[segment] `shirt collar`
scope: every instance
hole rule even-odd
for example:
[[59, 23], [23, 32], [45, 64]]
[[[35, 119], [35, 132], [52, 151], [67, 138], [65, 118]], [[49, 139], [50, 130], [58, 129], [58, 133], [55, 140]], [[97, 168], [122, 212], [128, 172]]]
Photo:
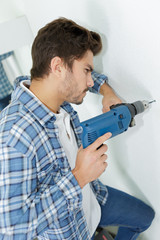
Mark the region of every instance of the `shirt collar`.
[[[20, 84], [20, 82], [28, 80], [31, 81], [31, 80], [30, 76], [21, 76], [17, 78], [16, 78], [14, 82], [14, 90], [12, 94], [12, 101], [16, 100], [20, 101], [27, 110], [32, 113], [35, 117], [42, 125], [49, 121], [53, 121], [53, 123], [56, 119], [56, 118], [55, 114], [46, 107], [33, 93], [26, 89], [21, 87]], [[72, 107], [68, 102], [64, 102], [61, 107], [65, 109], [71, 116], [75, 114], [75, 112]]]

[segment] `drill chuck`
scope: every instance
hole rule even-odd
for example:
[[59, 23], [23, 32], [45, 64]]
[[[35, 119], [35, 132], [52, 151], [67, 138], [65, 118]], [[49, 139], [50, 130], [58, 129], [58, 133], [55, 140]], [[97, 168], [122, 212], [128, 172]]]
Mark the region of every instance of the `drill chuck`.
[[130, 112], [132, 118], [136, 117], [134, 116], [145, 111], [149, 106], [149, 104], [150, 102], [143, 100], [145, 101], [138, 101], [131, 103], [123, 103], [111, 106], [111, 109], [118, 107], [122, 105], [123, 105], [127, 106]]
[[130, 104], [126, 103], [128, 104], [123, 104], [127, 106], [130, 111], [132, 118], [134, 118], [134, 116], [145, 111], [148, 107], [149, 109], [149, 105], [154, 102], [156, 101], [154, 100], [149, 102], [145, 100], [141, 101], [137, 101]]
[[145, 110], [145, 106], [142, 101], [137, 101], [131, 104], [132, 105], [133, 105], [135, 109], [135, 115], [136, 115], [143, 112]]

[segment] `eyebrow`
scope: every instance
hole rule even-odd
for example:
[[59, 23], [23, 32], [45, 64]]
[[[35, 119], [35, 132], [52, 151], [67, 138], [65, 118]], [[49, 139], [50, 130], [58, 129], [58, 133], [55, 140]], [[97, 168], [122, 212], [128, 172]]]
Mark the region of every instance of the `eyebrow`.
[[93, 67], [89, 64], [87, 64], [87, 66], [90, 70], [92, 72], [93, 71]]

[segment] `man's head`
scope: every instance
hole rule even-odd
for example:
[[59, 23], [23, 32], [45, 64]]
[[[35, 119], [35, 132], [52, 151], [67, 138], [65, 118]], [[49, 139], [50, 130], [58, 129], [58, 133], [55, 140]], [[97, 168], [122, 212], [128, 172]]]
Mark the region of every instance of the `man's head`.
[[50, 67], [51, 61], [54, 57], [58, 56], [62, 59], [64, 63], [71, 71], [74, 60], [83, 58], [87, 51], [90, 50], [94, 56], [100, 52], [102, 45], [100, 36], [96, 33], [88, 30], [72, 21], [65, 18], [60, 18], [53, 21], [41, 29], [39, 31], [34, 41], [32, 48], [32, 55], [33, 65], [31, 71], [31, 79], [43, 78], [45, 76], [49, 75], [50, 71]]

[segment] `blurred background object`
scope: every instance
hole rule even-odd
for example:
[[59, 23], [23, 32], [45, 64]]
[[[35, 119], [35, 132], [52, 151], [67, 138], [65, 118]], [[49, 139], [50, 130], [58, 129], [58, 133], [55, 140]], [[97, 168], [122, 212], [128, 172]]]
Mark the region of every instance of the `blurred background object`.
[[[11, 93], [13, 89], [14, 79], [19, 76], [24, 74], [25, 75], [29, 73], [31, 58], [29, 57], [30, 49], [25, 49], [32, 43], [33, 39], [33, 35], [26, 16], [20, 16], [22, 17], [17, 17], [13, 19], [0, 23], [0, 31], [1, 35], [0, 42], [0, 111], [8, 105], [11, 99]], [[24, 62], [26, 58], [28, 62]], [[26, 71], [27, 66], [28, 66], [28, 70]]]

